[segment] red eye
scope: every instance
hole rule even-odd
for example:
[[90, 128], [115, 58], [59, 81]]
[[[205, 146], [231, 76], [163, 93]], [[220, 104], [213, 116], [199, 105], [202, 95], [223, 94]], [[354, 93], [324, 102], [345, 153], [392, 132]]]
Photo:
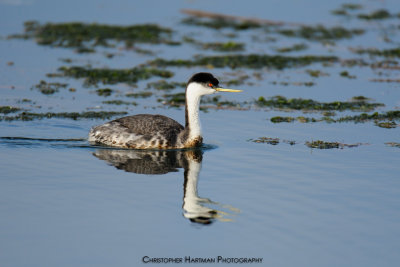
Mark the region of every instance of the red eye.
[[213, 87], [213, 84], [211, 83], [208, 84], [209, 87]]

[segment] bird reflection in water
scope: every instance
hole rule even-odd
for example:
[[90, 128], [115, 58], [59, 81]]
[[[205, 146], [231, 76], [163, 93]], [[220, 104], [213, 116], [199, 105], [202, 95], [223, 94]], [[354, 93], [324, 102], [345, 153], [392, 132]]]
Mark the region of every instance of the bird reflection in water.
[[[210, 224], [216, 220], [223, 221], [232, 221], [228, 217], [237, 214], [239, 210], [228, 205], [222, 205], [209, 199], [199, 197], [197, 188], [199, 176], [201, 170], [203, 153], [202, 149], [177, 150], [162, 150], [154, 151], [144, 150], [132, 150], [102, 149], [98, 150], [92, 154], [100, 159], [105, 161], [118, 169], [139, 174], [157, 175], [172, 172], [178, 172], [180, 167], [184, 169], [184, 175], [183, 216], [194, 223], [205, 224]], [[218, 206], [218, 210], [205, 206], [210, 205]], [[226, 209], [230, 211], [228, 213], [219, 209]]]

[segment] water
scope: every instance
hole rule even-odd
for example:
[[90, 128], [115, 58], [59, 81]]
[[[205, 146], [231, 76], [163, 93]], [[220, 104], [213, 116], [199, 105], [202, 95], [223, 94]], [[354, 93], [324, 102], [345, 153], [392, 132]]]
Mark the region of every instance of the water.
[[[384, 143], [399, 142], [399, 128], [386, 129], [375, 126], [374, 122], [360, 123], [270, 123], [272, 116], [300, 116], [321, 117], [319, 113], [286, 112], [274, 110], [210, 110], [200, 113], [206, 146], [201, 149], [181, 151], [132, 151], [90, 146], [85, 139], [90, 128], [105, 121], [85, 119], [52, 119], [0, 122], [0, 262], [2, 266], [141, 266], [143, 256], [176, 258], [195, 257], [209, 258], [226, 257], [262, 258], [261, 266], [396, 266], [399, 261], [400, 217], [399, 149]], [[28, 109], [33, 112], [66, 112], [94, 110], [123, 111], [130, 113], [161, 113], [184, 123], [183, 109], [165, 108], [155, 100], [164, 92], [156, 92], [149, 99], [133, 99], [139, 106], [108, 106], [101, 103], [105, 100], [122, 99], [125, 91], [140, 92], [151, 80], [139, 82], [136, 89], [123, 84], [112, 86], [121, 92], [107, 98], [95, 95], [94, 88], [84, 88], [81, 80], [45, 77], [63, 64], [59, 58], [72, 58], [78, 66], [89, 62], [97, 66], [132, 67], [155, 57], [123, 51], [121, 55], [108, 60], [101, 52], [90, 54], [77, 54], [68, 49], [39, 46], [32, 40], [4, 40], [0, 41], [1, 60], [0, 105], [10, 105]], [[79, 3], [79, 10], [71, 3], [12, 1], [0, 1], [1, 36], [21, 32], [24, 20], [36, 19], [41, 22], [92, 21], [115, 24], [157, 23], [189, 33], [201, 33], [203, 37], [218, 38], [220, 32], [180, 24], [182, 8], [208, 10], [221, 13], [293, 22], [349, 25], [372, 29], [398, 23], [398, 20], [376, 23], [355, 21], [347, 22], [328, 13], [342, 3], [311, 1], [299, 3], [281, 1], [228, 4], [224, 1], [180, 1], [135, 3], [130, 1]], [[378, 71], [367, 67], [346, 68], [338, 64], [326, 69], [316, 64], [302, 68], [277, 70], [241, 70], [251, 76], [258, 71], [262, 73], [263, 79], [249, 78], [251, 82], [235, 87], [246, 91], [241, 94], [223, 94], [223, 99], [242, 101], [264, 96], [280, 95], [315, 99], [319, 101], [344, 101], [361, 94], [386, 105], [377, 112], [399, 109], [399, 83], [373, 83], [369, 79], [379, 77]], [[346, 48], [361, 46], [393, 47], [398, 41], [398, 30], [392, 37], [393, 43], [383, 43], [380, 30], [372, 30], [366, 36], [340, 41], [330, 50], [317, 43], [310, 43], [310, 50], [293, 54], [333, 54], [345, 58], [356, 57]], [[218, 54], [185, 45], [181, 47], [151, 46], [160, 58], [188, 58], [197, 53]], [[31, 87], [43, 80], [65, 82], [78, 90], [74, 93], [62, 88], [57, 94], [46, 96]], [[255, 43], [248, 46], [245, 52], [274, 53], [273, 47], [302, 42], [281, 36], [276, 43]], [[362, 145], [340, 149], [311, 149], [304, 143], [319, 140]], [[360, 1], [368, 12], [381, 7], [398, 13], [396, 1]], [[170, 68], [175, 72], [174, 81], [184, 81], [193, 73], [205, 69], [195, 68]], [[274, 85], [270, 82], [303, 82], [312, 80], [317, 84], [311, 87]], [[263, 137], [279, 138], [279, 145], [255, 143], [248, 140]], [[312, 79], [304, 70], [322, 68], [329, 76]], [[213, 73], [223, 78], [236, 71], [228, 69], [212, 69]], [[254, 31], [239, 33], [239, 40], [248, 43]], [[347, 69], [356, 79], [342, 78], [338, 73]], [[338, 112], [338, 116], [360, 114], [347, 111]], [[399, 76], [396, 71], [384, 72], [391, 78]], [[26, 103], [17, 102], [24, 98], [31, 99]], [[282, 140], [296, 141], [293, 146]], [[156, 5], [160, 7], [148, 13]]]

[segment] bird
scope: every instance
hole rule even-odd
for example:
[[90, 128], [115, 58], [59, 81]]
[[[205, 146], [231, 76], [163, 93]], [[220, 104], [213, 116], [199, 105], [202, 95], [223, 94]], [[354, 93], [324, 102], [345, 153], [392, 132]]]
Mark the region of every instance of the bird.
[[199, 114], [199, 109], [201, 96], [213, 94], [217, 92], [242, 92], [242, 90], [222, 88], [219, 85], [219, 81], [210, 73], [204, 72], [200, 72], [193, 75], [187, 82], [185, 93], [185, 126], [170, 118], [159, 114], [140, 114], [119, 118], [90, 129], [88, 141], [92, 144], [123, 148], [136, 149], [182, 149], [202, 146], [203, 140]]

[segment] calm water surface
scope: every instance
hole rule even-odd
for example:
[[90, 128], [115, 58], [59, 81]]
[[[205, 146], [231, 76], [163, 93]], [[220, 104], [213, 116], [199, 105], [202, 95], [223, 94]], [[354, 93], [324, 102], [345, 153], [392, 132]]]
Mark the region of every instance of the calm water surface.
[[[265, 110], [210, 110], [201, 114], [206, 146], [201, 149], [182, 151], [132, 151], [89, 146], [85, 139], [90, 128], [104, 120], [88, 120], [48, 119], [29, 121], [0, 121], [0, 266], [141, 266], [143, 257], [230, 257], [263, 258], [262, 264], [251, 264], [257, 266], [397, 266], [400, 259], [400, 178], [399, 148], [384, 145], [388, 142], [399, 142], [399, 128], [387, 129], [376, 127], [373, 122], [360, 124], [296, 123], [272, 124], [269, 119], [274, 116], [320, 116], [314, 113], [288, 112]], [[179, 23], [184, 16], [178, 11], [182, 8], [199, 9], [229, 14], [292, 22], [337, 24], [346, 25], [341, 19], [330, 15], [330, 11], [343, 4], [326, 1], [268, 1], [236, 2], [218, 1], [152, 1], [83, 2], [78, 9], [71, 2], [35, 1], [0, 1], [1, 36], [23, 32], [23, 21], [34, 19], [43, 22], [83, 21], [117, 24], [158, 23], [187, 32], [196, 31], [217, 39], [218, 32], [187, 27]], [[184, 123], [183, 109], [169, 109], [157, 104], [156, 99], [134, 99], [140, 105], [126, 107], [102, 106], [102, 101], [109, 100], [83, 88], [81, 80], [59, 79], [77, 89], [76, 94], [63, 90], [56, 94], [48, 96], [30, 88], [63, 64], [59, 59], [69, 57], [79, 64], [91, 63], [96, 65], [122, 68], [142, 63], [153, 58], [128, 52], [111, 60], [101, 54], [76, 54], [72, 50], [39, 46], [32, 40], [4, 40], [0, 40], [0, 104], [27, 108], [34, 112], [47, 112], [99, 110], [125, 110], [130, 113], [161, 113]], [[349, 70], [358, 79], [340, 79], [341, 66], [333, 66], [326, 70], [331, 76], [316, 79], [313, 87], [271, 85], [272, 81], [298, 82], [311, 80], [303, 70], [320, 68], [318, 64], [310, 67], [280, 71], [263, 70], [264, 80], [238, 86], [246, 91], [242, 94], [223, 95], [224, 99], [249, 100], [262, 95], [311, 98], [321, 101], [344, 101], [361, 94], [386, 104], [379, 112], [398, 109], [400, 105], [400, 88], [398, 84], [372, 83], [368, 80], [377, 74], [369, 68], [353, 68]], [[333, 54], [351, 56], [346, 47], [360, 45], [385, 47], [378, 34], [339, 42], [333, 49]], [[168, 58], [189, 58], [199, 51], [192, 48], [157, 47], [158, 56]], [[338, 149], [310, 149], [304, 143], [313, 140], [337, 141], [347, 144], [362, 143], [357, 147]], [[357, 1], [369, 11], [381, 8], [400, 12], [396, 1]], [[205, 69], [173, 68], [175, 81], [185, 81], [193, 73]], [[271, 46], [256, 43], [245, 52], [271, 53]], [[264, 136], [281, 139], [277, 145], [248, 141]], [[291, 45], [293, 40], [283, 39], [272, 46]], [[374, 28], [380, 25], [352, 21], [356, 25]], [[327, 54], [317, 46], [306, 53]], [[223, 77], [229, 69], [210, 70]], [[118, 87], [123, 93], [132, 89], [122, 84]], [[19, 103], [22, 98], [32, 99], [33, 103]], [[145, 81], [138, 84], [139, 90], [147, 85]], [[344, 112], [338, 115], [354, 115], [360, 113]], [[293, 146], [282, 140], [296, 141]], [[392, 37], [398, 42], [398, 32]]]

